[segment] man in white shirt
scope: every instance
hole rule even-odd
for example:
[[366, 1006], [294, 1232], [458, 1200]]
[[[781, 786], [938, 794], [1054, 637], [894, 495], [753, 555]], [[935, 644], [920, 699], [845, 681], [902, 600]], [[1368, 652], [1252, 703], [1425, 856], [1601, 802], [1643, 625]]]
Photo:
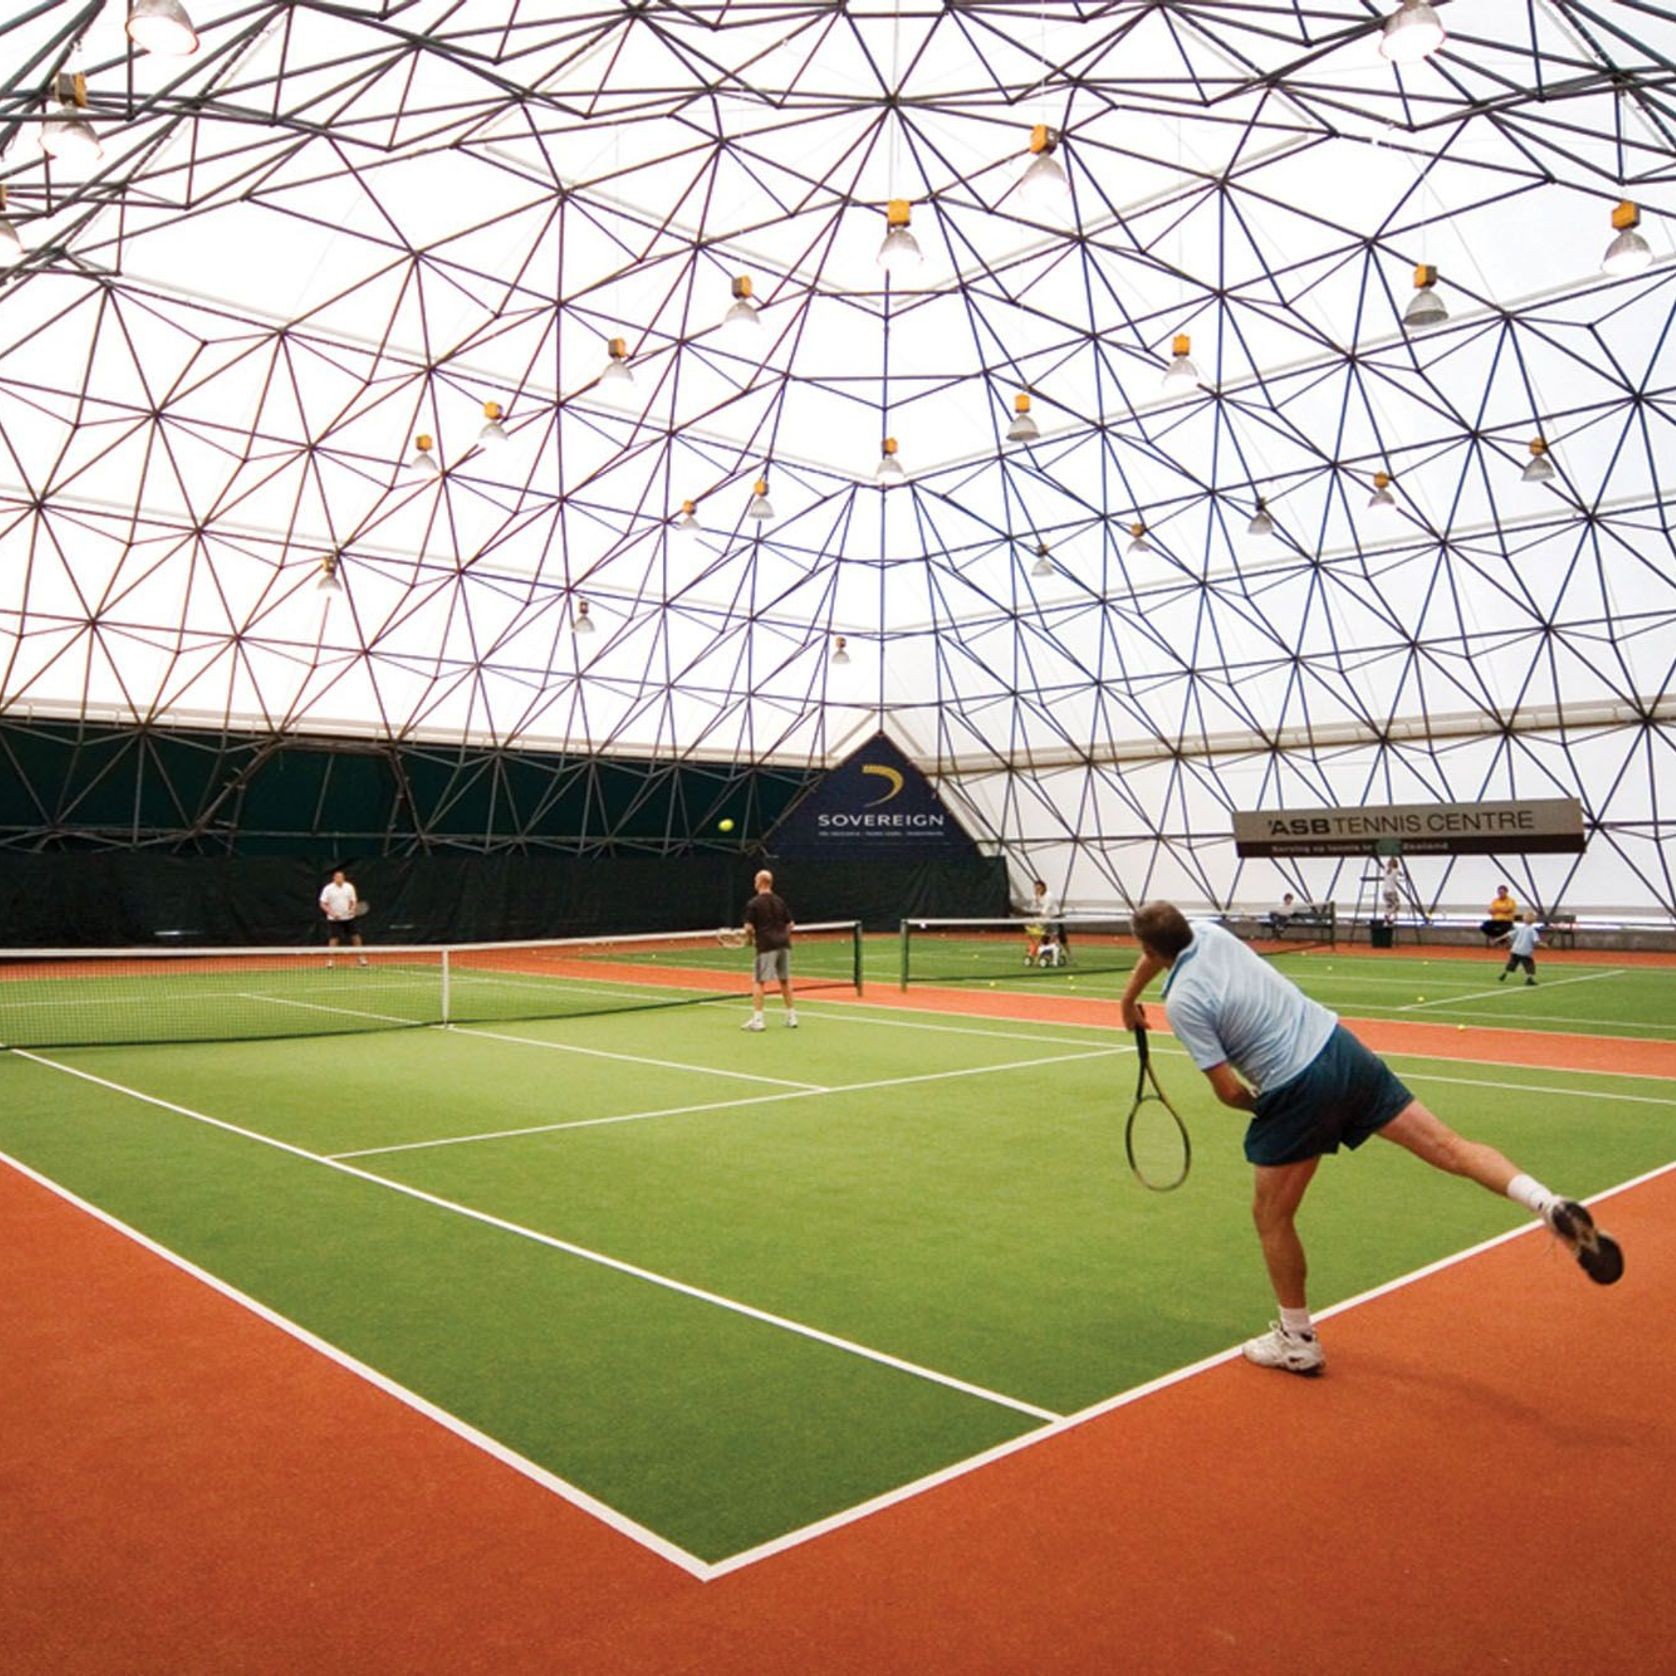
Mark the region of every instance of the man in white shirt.
[[1374, 1133], [1403, 1146], [1434, 1168], [1464, 1176], [1527, 1207], [1564, 1241], [1592, 1281], [1609, 1285], [1621, 1276], [1624, 1258], [1615, 1239], [1597, 1229], [1587, 1208], [1551, 1192], [1490, 1146], [1465, 1139], [1445, 1126], [1333, 1015], [1220, 925], [1190, 924], [1172, 903], [1150, 903], [1135, 915], [1133, 928], [1144, 950], [1122, 997], [1122, 1020], [1129, 1029], [1144, 1018], [1139, 997], [1155, 975], [1168, 971], [1164, 994], [1172, 1029], [1224, 1105], [1252, 1113], [1244, 1150], [1256, 1173], [1253, 1215], [1281, 1316], [1268, 1333], [1243, 1345], [1248, 1361], [1301, 1374], [1319, 1373], [1325, 1362], [1305, 1301], [1306, 1258], [1295, 1227], [1296, 1213], [1323, 1154], [1359, 1146]]
[[[347, 938], [357, 950], [361, 949], [363, 940], [356, 927], [359, 902], [355, 886], [347, 880], [344, 871], [340, 869], [333, 872], [331, 879], [320, 891], [319, 904], [327, 922], [329, 948], [336, 950], [341, 935]], [[359, 965], [368, 965], [364, 954], [358, 954]], [[335, 966], [335, 959], [328, 957], [327, 967]]]

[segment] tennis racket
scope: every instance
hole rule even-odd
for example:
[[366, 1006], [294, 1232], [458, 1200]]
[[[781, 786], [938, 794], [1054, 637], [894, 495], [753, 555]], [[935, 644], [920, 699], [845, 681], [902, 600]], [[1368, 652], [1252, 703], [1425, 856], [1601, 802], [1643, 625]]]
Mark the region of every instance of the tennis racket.
[[745, 941], [745, 935], [743, 929], [723, 927], [716, 932], [716, 939], [719, 945], [725, 948], [734, 949], [743, 948]]
[[359, 919], [364, 917], [370, 912], [371, 904], [367, 901], [363, 899], [357, 901], [354, 911], [354, 918]]
[[1134, 1027], [1138, 1065], [1136, 1095], [1125, 1126], [1125, 1147], [1129, 1167], [1138, 1181], [1149, 1190], [1162, 1193], [1180, 1187], [1186, 1179], [1191, 1165], [1191, 1145], [1187, 1127], [1163, 1092], [1151, 1067], [1147, 1029], [1143, 1021]]

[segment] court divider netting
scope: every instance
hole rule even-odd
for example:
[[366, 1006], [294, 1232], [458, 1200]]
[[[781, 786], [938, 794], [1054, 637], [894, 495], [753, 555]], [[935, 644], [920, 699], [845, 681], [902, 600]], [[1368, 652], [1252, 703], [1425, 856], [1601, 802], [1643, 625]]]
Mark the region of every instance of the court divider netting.
[[[912, 983], [949, 984], [1130, 971], [1140, 958], [1140, 946], [1133, 936], [1131, 916], [1062, 913], [1041, 920], [1028, 917], [903, 919], [900, 924], [900, 988], [907, 989]], [[1215, 921], [1266, 957], [1336, 946], [1336, 910], [1326, 903], [1283, 918], [1274, 914], [1231, 913], [1213, 916]]]
[[[754, 950], [733, 944], [733, 933], [705, 930], [475, 944], [271, 949], [0, 950], [0, 1047], [36, 1048], [275, 1038], [441, 1025], [573, 1017], [746, 997], [754, 974]], [[861, 991], [862, 945], [860, 922], [826, 922], [796, 927], [790, 965], [794, 996], [836, 989]]]

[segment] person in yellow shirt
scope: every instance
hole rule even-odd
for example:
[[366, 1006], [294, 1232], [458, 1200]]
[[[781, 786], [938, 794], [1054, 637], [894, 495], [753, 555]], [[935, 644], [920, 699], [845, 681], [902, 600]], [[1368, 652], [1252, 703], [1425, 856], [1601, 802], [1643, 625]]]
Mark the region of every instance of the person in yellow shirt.
[[1481, 926], [1482, 933], [1490, 939], [1505, 936], [1511, 929], [1518, 917], [1518, 905], [1505, 883], [1500, 883], [1496, 895], [1489, 906], [1488, 916]]

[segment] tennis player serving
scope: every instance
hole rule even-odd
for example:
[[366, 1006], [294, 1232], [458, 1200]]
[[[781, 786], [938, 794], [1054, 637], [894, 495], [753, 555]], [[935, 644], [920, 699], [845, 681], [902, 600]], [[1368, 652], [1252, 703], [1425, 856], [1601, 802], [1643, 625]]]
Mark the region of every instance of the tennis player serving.
[[1121, 999], [1123, 1023], [1131, 1029], [1144, 1017], [1139, 997], [1158, 973], [1169, 972], [1163, 991], [1172, 1028], [1223, 1104], [1252, 1114], [1243, 1145], [1255, 1171], [1254, 1220], [1281, 1317], [1267, 1333], [1244, 1344], [1243, 1355], [1255, 1364], [1307, 1375], [1321, 1372], [1325, 1357], [1312, 1325], [1306, 1298], [1307, 1261], [1294, 1221], [1323, 1154], [1360, 1146], [1372, 1134], [1397, 1143], [1437, 1169], [1469, 1179], [1530, 1209], [1568, 1246], [1591, 1281], [1613, 1284], [1624, 1270], [1618, 1243], [1596, 1226], [1586, 1206], [1557, 1196], [1493, 1148], [1458, 1136], [1421, 1104], [1387, 1067], [1328, 1011], [1219, 925], [1190, 923], [1172, 903], [1154, 902], [1137, 911], [1132, 924], [1143, 951]]

